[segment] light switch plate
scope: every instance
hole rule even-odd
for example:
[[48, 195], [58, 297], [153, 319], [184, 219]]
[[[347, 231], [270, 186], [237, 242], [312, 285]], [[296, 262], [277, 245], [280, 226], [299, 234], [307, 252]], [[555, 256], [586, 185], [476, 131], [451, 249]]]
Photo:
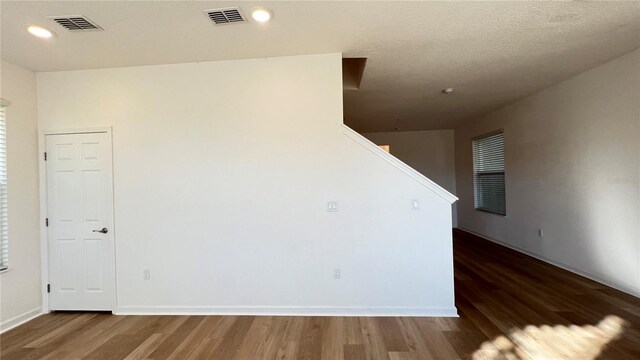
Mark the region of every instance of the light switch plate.
[[420, 210], [420, 204], [418, 199], [413, 199], [412, 202], [412, 210]]
[[327, 211], [330, 212], [337, 212], [338, 210], [338, 202], [336, 201], [329, 201], [327, 204]]

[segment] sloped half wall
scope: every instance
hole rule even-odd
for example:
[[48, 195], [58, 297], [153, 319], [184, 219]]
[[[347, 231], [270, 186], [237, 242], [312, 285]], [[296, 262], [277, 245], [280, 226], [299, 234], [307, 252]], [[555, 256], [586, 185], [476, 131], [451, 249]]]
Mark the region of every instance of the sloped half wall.
[[[347, 315], [455, 315], [451, 233], [451, 203], [455, 198], [399, 161], [384, 157], [374, 145], [342, 125], [341, 54], [319, 55], [38, 74], [39, 126], [43, 129], [113, 126], [115, 224], [118, 313], [342, 314]], [[338, 201], [338, 212], [327, 212], [328, 201]], [[143, 269], [151, 269], [151, 280], [143, 280]], [[413, 199], [419, 200], [420, 210], [412, 210]], [[340, 279], [334, 279], [334, 270], [340, 268]]]

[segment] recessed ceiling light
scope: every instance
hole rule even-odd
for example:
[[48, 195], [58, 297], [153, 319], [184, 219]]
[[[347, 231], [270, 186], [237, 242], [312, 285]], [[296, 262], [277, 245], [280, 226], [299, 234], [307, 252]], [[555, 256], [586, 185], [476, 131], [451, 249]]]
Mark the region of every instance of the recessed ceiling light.
[[54, 36], [53, 32], [45, 28], [38, 26], [32, 25], [27, 28], [28, 32], [37, 37], [44, 38], [50, 38]]
[[256, 21], [263, 23], [268, 21], [271, 19], [272, 15], [272, 11], [269, 9], [265, 7], [259, 6], [261, 7], [255, 7], [252, 11], [252, 18]]
[[443, 92], [441, 93], [445, 94], [449, 94], [453, 93], [454, 89], [452, 88], [447, 88], [441, 91]]

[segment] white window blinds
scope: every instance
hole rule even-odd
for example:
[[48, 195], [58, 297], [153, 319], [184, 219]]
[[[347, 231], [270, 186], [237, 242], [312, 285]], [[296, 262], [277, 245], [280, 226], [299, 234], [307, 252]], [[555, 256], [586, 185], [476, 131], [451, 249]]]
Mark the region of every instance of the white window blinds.
[[7, 182], [6, 138], [6, 118], [5, 107], [0, 106], [0, 271], [8, 268], [8, 231]]
[[473, 140], [474, 174], [474, 183], [475, 189], [474, 204], [476, 209], [506, 216], [505, 178], [504, 155], [504, 138], [502, 130], [481, 136]]

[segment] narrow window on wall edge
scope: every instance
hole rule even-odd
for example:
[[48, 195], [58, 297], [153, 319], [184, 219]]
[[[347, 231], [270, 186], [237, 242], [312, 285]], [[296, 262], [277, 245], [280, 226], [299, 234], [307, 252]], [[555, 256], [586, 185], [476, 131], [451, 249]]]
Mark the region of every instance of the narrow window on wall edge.
[[472, 139], [473, 157], [474, 199], [474, 208], [478, 210], [506, 216], [505, 174], [504, 149], [504, 137], [503, 130], [498, 130]]
[[0, 98], [0, 271], [6, 270], [8, 267], [8, 218], [7, 193], [7, 163], [6, 128], [6, 106], [8, 102]]

